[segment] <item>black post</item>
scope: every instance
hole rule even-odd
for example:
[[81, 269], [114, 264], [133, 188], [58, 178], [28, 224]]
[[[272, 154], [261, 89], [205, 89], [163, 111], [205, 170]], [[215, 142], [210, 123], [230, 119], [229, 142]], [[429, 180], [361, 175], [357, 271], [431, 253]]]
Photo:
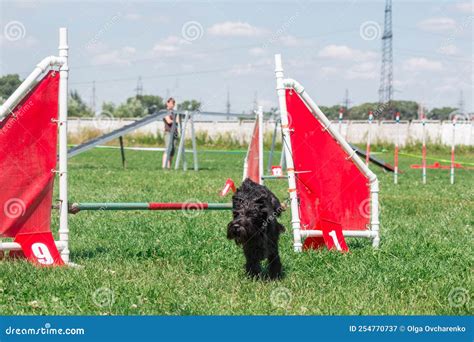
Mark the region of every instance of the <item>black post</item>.
[[121, 153], [122, 163], [124, 169], [126, 168], [126, 164], [125, 153], [123, 141], [123, 137], [121, 136], [120, 135], [119, 140]]

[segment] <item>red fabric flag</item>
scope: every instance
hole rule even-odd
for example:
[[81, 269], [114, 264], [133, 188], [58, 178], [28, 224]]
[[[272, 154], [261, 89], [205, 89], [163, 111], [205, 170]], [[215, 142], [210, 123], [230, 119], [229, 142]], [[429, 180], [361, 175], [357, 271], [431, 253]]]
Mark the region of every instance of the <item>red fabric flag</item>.
[[[55, 71], [48, 72], [44, 77], [0, 123], [0, 236], [9, 237], [14, 237], [20, 234], [29, 234], [33, 244], [37, 233], [50, 233], [52, 195], [57, 156], [57, 132], [59, 73]], [[45, 241], [42, 236], [37, 242]], [[31, 251], [24, 251], [26, 256]], [[53, 257], [56, 251], [52, 251]], [[57, 248], [53, 245], [52, 250]]]
[[[323, 230], [323, 219], [339, 224], [345, 230], [365, 230], [369, 229], [370, 209], [370, 190], [367, 177], [362, 173], [336, 140], [312, 113], [297, 93], [290, 89], [286, 91], [286, 97], [293, 161], [296, 174], [296, 181], [301, 223], [301, 230]], [[317, 248], [324, 243], [324, 238], [306, 238], [304, 248]]]

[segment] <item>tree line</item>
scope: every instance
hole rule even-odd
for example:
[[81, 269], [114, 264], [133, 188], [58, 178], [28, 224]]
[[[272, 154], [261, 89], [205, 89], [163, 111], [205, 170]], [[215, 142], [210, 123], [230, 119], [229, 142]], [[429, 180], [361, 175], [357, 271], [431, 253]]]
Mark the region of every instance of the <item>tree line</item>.
[[[343, 108], [344, 119], [358, 120], [367, 119], [369, 111], [373, 111], [375, 119], [393, 119], [396, 112], [400, 112], [400, 117], [404, 120], [412, 120], [418, 118], [419, 105], [414, 101], [392, 101], [389, 108], [382, 107], [377, 103], [365, 103], [348, 108]], [[165, 109], [165, 99], [156, 95], [140, 95], [127, 98], [124, 102], [117, 105], [111, 102], [103, 102], [100, 112], [104, 112], [115, 117], [142, 117], [152, 113], [157, 110]], [[71, 90], [69, 95], [68, 108], [68, 116], [73, 117], [92, 117], [96, 114], [88, 104], [82, 99], [77, 90]], [[15, 74], [11, 74], [0, 77], [0, 103], [3, 103], [21, 83], [19, 75]], [[449, 120], [452, 113], [457, 111], [459, 108], [451, 107], [444, 107], [423, 110], [428, 119], [439, 120]], [[338, 118], [341, 108], [340, 104], [331, 106], [320, 106], [321, 110], [325, 113], [327, 117], [334, 120]], [[178, 110], [198, 110], [201, 106], [201, 102], [194, 100], [187, 100], [178, 104]], [[269, 116], [275, 113], [277, 109], [273, 108], [270, 112], [266, 113]]]

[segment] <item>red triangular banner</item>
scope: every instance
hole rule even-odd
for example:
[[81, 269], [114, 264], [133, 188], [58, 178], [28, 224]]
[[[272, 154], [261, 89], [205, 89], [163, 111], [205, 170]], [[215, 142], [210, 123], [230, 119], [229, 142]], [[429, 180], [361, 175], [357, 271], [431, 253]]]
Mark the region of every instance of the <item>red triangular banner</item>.
[[[14, 237], [20, 234], [50, 233], [52, 194], [57, 155], [57, 132], [59, 73], [51, 70], [33, 89], [0, 124], [0, 236]], [[56, 249], [53, 243], [52, 249]]]
[[[370, 210], [370, 192], [368, 180], [334, 138], [312, 113], [300, 97], [295, 91], [288, 89], [286, 93], [286, 97], [293, 161], [296, 174], [296, 180], [301, 226], [302, 230], [323, 230], [322, 218], [337, 224], [345, 230], [367, 230], [369, 226]], [[312, 238], [305, 239], [304, 248], [316, 248], [324, 244], [324, 238]]]
[[53, 236], [51, 232], [42, 232], [44, 233], [17, 234], [15, 238], [15, 242], [19, 243], [26, 258], [36, 264], [43, 266], [50, 266], [65, 265], [56, 247]]
[[251, 140], [249, 146], [246, 159], [247, 167], [247, 171], [245, 176], [244, 174], [244, 179], [249, 178], [253, 181], [260, 184], [261, 182], [260, 178], [259, 165], [259, 161], [260, 155], [259, 151], [260, 147], [259, 140], [259, 121], [257, 118], [254, 128]]

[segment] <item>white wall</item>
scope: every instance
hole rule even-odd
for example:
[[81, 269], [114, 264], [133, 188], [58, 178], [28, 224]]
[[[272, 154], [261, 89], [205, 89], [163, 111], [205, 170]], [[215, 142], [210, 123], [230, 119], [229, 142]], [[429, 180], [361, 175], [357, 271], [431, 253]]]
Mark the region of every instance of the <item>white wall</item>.
[[[206, 131], [211, 138], [224, 134], [228, 134], [232, 137], [242, 142], [248, 142], [253, 130], [254, 121], [201, 121], [195, 123], [195, 132]], [[69, 118], [68, 126], [69, 134], [77, 134], [84, 129], [99, 129], [105, 133], [124, 126], [134, 121], [133, 119], [116, 119], [98, 120], [86, 118]], [[450, 145], [452, 138], [452, 122], [428, 121], [426, 125], [427, 142]], [[341, 127], [343, 136], [351, 143], [366, 143], [369, 125], [366, 121], [353, 120], [355, 121], [344, 121]], [[394, 143], [396, 139], [396, 124], [392, 121], [374, 121], [371, 127], [373, 143], [382, 142]], [[401, 121], [399, 125], [400, 144], [404, 145], [411, 142], [421, 142], [422, 132], [422, 121]], [[455, 136], [457, 145], [474, 145], [472, 122], [457, 122]], [[163, 122], [160, 120], [140, 128], [134, 132], [144, 134], [155, 134], [163, 131]], [[264, 129], [265, 134], [273, 133], [274, 122], [265, 122]], [[338, 123], [334, 120], [333, 124], [338, 128]]]

